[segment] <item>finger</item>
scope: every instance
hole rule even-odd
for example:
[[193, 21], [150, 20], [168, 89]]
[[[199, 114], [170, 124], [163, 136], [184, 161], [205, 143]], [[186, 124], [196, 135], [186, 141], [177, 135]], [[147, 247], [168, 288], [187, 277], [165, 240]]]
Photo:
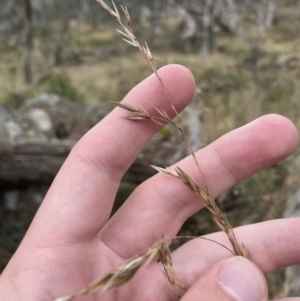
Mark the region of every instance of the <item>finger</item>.
[[201, 275], [201, 276], [191, 287], [186, 293], [181, 300], [184, 301], [196, 300], [201, 301], [220, 301], [218, 300], [227, 301], [263, 301], [267, 300], [268, 294], [267, 286], [265, 278], [260, 270], [252, 263], [248, 260], [242, 257], [231, 257], [231, 258], [219, 261], [213, 265]]
[[[300, 238], [299, 234], [300, 226], [300, 218], [294, 218], [292, 219], [286, 219], [274, 220], [256, 224], [235, 228], [234, 231], [238, 242], [244, 244], [249, 252], [251, 261], [264, 273], [269, 273], [281, 268], [300, 264]], [[209, 241], [197, 238], [185, 244], [172, 253], [172, 259], [174, 271], [177, 276], [187, 289], [192, 288], [202, 278], [207, 276], [206, 272], [221, 261], [227, 260], [233, 257], [231, 253], [225, 248], [213, 242], [214, 241], [219, 243], [232, 250], [232, 247], [227, 236], [223, 232], [219, 232], [204, 236], [212, 241]], [[150, 287], [157, 287], [156, 296], [165, 296], [170, 294], [170, 286], [167, 285], [168, 282], [165, 276], [165, 283], [161, 278], [161, 270], [156, 266], [151, 279], [151, 283]], [[285, 299], [279, 301], [300, 301], [300, 299]], [[173, 287], [171, 295], [177, 294]], [[144, 284], [141, 289], [145, 291]], [[160, 284], [156, 283], [158, 278]], [[150, 281], [147, 277], [145, 281]]]
[[[283, 219], [270, 221], [241, 227], [234, 229], [237, 240], [241, 245], [243, 243], [249, 252], [251, 260], [265, 273], [269, 273], [281, 268], [300, 264], [300, 239], [299, 235], [300, 225], [300, 218], [294, 218], [292, 219]], [[184, 285], [188, 287], [192, 286], [210, 266], [225, 257], [232, 256], [225, 248], [208, 241], [200, 239], [194, 239], [181, 247], [172, 253], [173, 264], [180, 279], [184, 279]], [[224, 245], [231, 249], [232, 248], [228, 239], [224, 233], [219, 232], [206, 236], [206, 237]]]
[[[76, 242], [89, 239], [97, 234], [110, 215], [111, 209], [120, 180], [140, 152], [160, 126], [148, 121], [136, 123], [119, 117], [129, 115], [124, 110], [117, 108], [85, 135], [78, 143], [73, 150], [57, 176], [40, 209], [37, 216], [32, 225], [31, 229], [36, 229], [33, 236], [39, 243], [42, 237], [47, 237], [47, 244]], [[159, 73], [170, 96], [179, 112], [184, 108], [193, 95], [195, 86], [193, 77], [187, 69], [178, 65], [171, 65], [161, 69]], [[133, 106], [141, 106], [151, 114], [155, 115], [155, 107], [162, 107], [170, 116], [174, 116], [157, 78], [153, 74], [136, 87], [125, 97], [123, 101]], [[37, 235], [36, 230], [42, 234]]]
[[[179, 180], [163, 174], [158, 174], [138, 187], [128, 200], [100, 232], [100, 237], [106, 245], [112, 248], [122, 257], [131, 256], [146, 249], [153, 241], [153, 236], [157, 239], [164, 235], [175, 235], [187, 218], [203, 207], [202, 202]], [[256, 120], [243, 127], [233, 131], [222, 137], [197, 153], [197, 157], [210, 189], [212, 195], [216, 197], [232, 186], [238, 181], [274, 164], [291, 154], [296, 147], [298, 138], [295, 126], [287, 119], [278, 115], [267, 115]], [[194, 162], [190, 156], [177, 164], [200, 184], [201, 178]]]

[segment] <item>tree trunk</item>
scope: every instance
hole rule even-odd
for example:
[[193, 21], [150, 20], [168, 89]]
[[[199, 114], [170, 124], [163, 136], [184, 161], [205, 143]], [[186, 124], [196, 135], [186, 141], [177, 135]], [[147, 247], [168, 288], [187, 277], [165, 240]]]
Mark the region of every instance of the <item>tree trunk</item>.
[[31, 84], [32, 82], [32, 76], [31, 59], [31, 55], [33, 46], [32, 39], [32, 9], [30, 0], [24, 0], [25, 16], [24, 20], [23, 41], [23, 67], [24, 77], [26, 84]]
[[263, 34], [265, 33], [266, 25], [265, 21], [266, 11], [266, 7], [268, 3], [268, 0], [263, 0], [257, 4], [257, 8], [258, 24], [258, 28], [260, 33]]
[[186, 112], [188, 116], [188, 124], [187, 126], [192, 146], [194, 151], [201, 149], [204, 145], [202, 138], [202, 122], [201, 120], [202, 116], [202, 112], [199, 105], [200, 97], [201, 90], [197, 88], [193, 97], [190, 103], [186, 108]]
[[259, 32], [262, 34], [264, 34], [266, 29], [270, 27], [272, 27], [271, 26], [273, 22], [276, 8], [276, 0], [262, 0], [258, 5], [257, 7], [258, 19]]
[[64, 62], [64, 58], [63, 57], [66, 40], [66, 36], [68, 35], [69, 29], [69, 21], [71, 21], [67, 18], [64, 20], [62, 20], [62, 23], [60, 31], [58, 35], [55, 52], [54, 55], [54, 66], [58, 66], [62, 64]]
[[159, 0], [154, 0], [153, 3], [153, 23], [152, 32], [154, 35], [155, 36], [159, 35], [161, 31], [161, 28], [159, 22], [160, 17], [161, 1]]
[[205, 0], [205, 3], [203, 15], [203, 35], [202, 44], [201, 55], [202, 57], [206, 57], [210, 55], [213, 49], [213, 44], [212, 23], [213, 23], [212, 16], [213, 4], [213, 0]]
[[[22, 181], [31, 182], [39, 181], [40, 182], [51, 183], [73, 147], [77, 141], [56, 141], [26, 140], [0, 140], [0, 182], [17, 183]], [[141, 183], [156, 173], [152, 168], [149, 167], [150, 163], [143, 156], [139, 156], [124, 176], [124, 180], [133, 183]], [[159, 162], [151, 162], [154, 164]]]
[[180, 40], [183, 41], [189, 41], [193, 43], [193, 42], [195, 39], [197, 31], [197, 24], [195, 20], [187, 11], [184, 7], [179, 7], [179, 11], [180, 25], [181, 31], [180, 36]]
[[237, 24], [237, 20], [236, 7], [234, 0], [226, 0], [228, 8], [229, 14], [229, 24], [230, 28], [234, 31], [236, 31]]
[[268, 4], [266, 15], [266, 17], [265, 24], [266, 28], [270, 28], [272, 26], [274, 19], [275, 12], [276, 8], [276, 0], [270, 0]]

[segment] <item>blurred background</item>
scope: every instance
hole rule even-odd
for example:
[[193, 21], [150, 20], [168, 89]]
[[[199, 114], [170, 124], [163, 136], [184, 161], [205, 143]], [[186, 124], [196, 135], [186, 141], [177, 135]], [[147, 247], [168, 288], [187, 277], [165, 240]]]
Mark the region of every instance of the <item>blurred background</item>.
[[[0, 0], [0, 272], [18, 246], [58, 170], [73, 146], [81, 136], [104, 117], [112, 108], [108, 101], [120, 101], [132, 87], [152, 73], [140, 53], [122, 41], [115, 29], [117, 25], [114, 19], [94, 0]], [[116, 1], [114, 3], [126, 5], [131, 15], [133, 28], [140, 41], [146, 40], [155, 58], [158, 67], [171, 63], [183, 64], [193, 72], [197, 85], [197, 90], [191, 103], [183, 113], [195, 150], [205, 146], [223, 134], [267, 113], [279, 113], [291, 119], [300, 128], [300, 0], [294, 0], [184, 0], [130, 0]], [[227, 212], [230, 222], [235, 226], [277, 218], [300, 216], [300, 158], [298, 149], [289, 159], [238, 184], [218, 199], [220, 207]], [[118, 208], [137, 185], [154, 174], [148, 164], [169, 165], [186, 156], [186, 151], [180, 147], [172, 135], [169, 128], [165, 126], [154, 138], [137, 159], [126, 175], [119, 191], [114, 210]], [[293, 267], [268, 275], [271, 298], [300, 295], [299, 269]], [[190, 235], [199, 235], [218, 230], [207, 213], [203, 211], [192, 216], [185, 224], [180, 233]]]

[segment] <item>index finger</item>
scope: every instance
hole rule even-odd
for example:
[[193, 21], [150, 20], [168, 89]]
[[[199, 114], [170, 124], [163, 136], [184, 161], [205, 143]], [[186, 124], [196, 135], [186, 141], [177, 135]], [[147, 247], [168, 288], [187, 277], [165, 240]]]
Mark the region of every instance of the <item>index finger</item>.
[[[84, 136], [74, 148], [54, 181], [30, 229], [29, 234], [34, 230], [33, 240], [41, 241], [41, 237], [45, 237], [45, 232], [52, 235], [46, 235], [48, 244], [56, 244], [82, 241], [94, 237], [105, 223], [109, 217], [116, 193], [121, 179], [136, 157], [153, 135], [161, 127], [148, 120], [139, 123], [131, 122], [119, 117], [128, 115], [128, 113], [118, 107], [110, 114]], [[193, 96], [195, 85], [193, 77], [188, 69], [178, 65], [170, 65], [158, 71], [171, 98], [178, 111], [182, 110]], [[142, 107], [152, 115], [155, 111], [155, 107], [161, 107], [172, 117], [174, 113], [167, 102], [162, 88], [157, 78], [153, 74], [128, 93], [123, 102]]]

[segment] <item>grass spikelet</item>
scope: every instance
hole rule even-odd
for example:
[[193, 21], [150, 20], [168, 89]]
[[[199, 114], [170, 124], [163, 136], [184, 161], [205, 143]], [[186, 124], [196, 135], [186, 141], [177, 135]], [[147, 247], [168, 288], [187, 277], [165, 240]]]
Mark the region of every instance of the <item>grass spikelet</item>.
[[182, 282], [177, 276], [174, 271], [173, 266], [171, 255], [168, 245], [164, 242], [160, 244], [159, 243], [158, 252], [158, 256], [159, 260], [162, 264], [165, 272], [165, 274], [170, 284], [174, 287], [178, 287], [184, 290], [187, 290]]
[[129, 27], [130, 29], [131, 27], [131, 20], [130, 15], [128, 11], [127, 7], [123, 7], [121, 4], [122, 11], [123, 11], [126, 22]]
[[183, 183], [193, 191], [198, 194], [200, 190], [200, 188], [192, 178], [187, 174], [179, 167], [176, 167], [176, 171], [178, 175], [179, 179], [181, 179]]
[[186, 173], [179, 167], [175, 167], [175, 171], [168, 168], [162, 168], [152, 165], [150, 166], [159, 172], [175, 177], [179, 179], [200, 198], [203, 202], [205, 206], [211, 213], [214, 220], [221, 230], [227, 234], [228, 238], [232, 245], [235, 253], [235, 255], [243, 256], [244, 257], [249, 258], [249, 253], [246, 248], [242, 244], [242, 249], [239, 245], [235, 236], [232, 228], [225, 214], [220, 210], [215, 201], [208, 191], [201, 189], [197, 183]]
[[121, 108], [131, 112], [139, 112], [139, 109], [136, 108], [128, 104], [119, 102], [110, 102]]
[[[135, 274], [141, 266], [143, 263], [145, 259], [145, 257], [141, 256], [135, 256], [137, 257], [133, 258], [127, 263], [119, 269], [115, 271], [104, 286], [103, 285], [103, 290], [106, 290], [112, 288], [117, 288], [119, 287], [130, 280]], [[98, 287], [100, 285], [93, 287], [93, 291], [95, 291], [102, 287]]]
[[[148, 257], [152, 254], [150, 251], [149, 255], [145, 254], [135, 256], [129, 260], [124, 264], [117, 269], [109, 272], [92, 282], [87, 287], [80, 291], [72, 295], [56, 299], [53, 301], [69, 301], [83, 295], [87, 295], [100, 290], [104, 292], [105, 291], [111, 289], [116, 289], [131, 280], [132, 278], [144, 263], [147, 257]], [[156, 255], [157, 252], [154, 249], [153, 251]]]
[[229, 248], [215, 241], [204, 237], [186, 236], [174, 236], [172, 237], [165, 237], [156, 242], [146, 250], [138, 255], [136, 255], [129, 259], [119, 267], [107, 273], [90, 283], [86, 287], [74, 294], [55, 299], [54, 301], [70, 301], [75, 299], [78, 297], [91, 294], [97, 291], [105, 291], [113, 289], [117, 289], [131, 280], [136, 273], [142, 266], [146, 266], [157, 258], [163, 266], [167, 280], [175, 288], [186, 290], [184, 285], [174, 271], [171, 254], [167, 242], [177, 242], [182, 239], [201, 239], [215, 243], [221, 246], [227, 250], [232, 254], [235, 254]]
[[156, 110], [160, 115], [160, 116], [166, 120], [172, 121], [171, 120], [171, 119], [167, 113], [166, 111], [161, 108], [155, 108]]
[[119, 107], [128, 111], [131, 112], [135, 113], [135, 114], [128, 116], [122, 117], [129, 120], [134, 120], [138, 121], [140, 120], [151, 119], [151, 117], [148, 112], [141, 107], [137, 108], [134, 107], [128, 104], [119, 102], [110, 102], [112, 103]]
[[163, 168], [152, 165], [149, 166], [151, 167], [159, 172], [169, 175], [173, 176], [174, 177], [179, 178], [178, 174], [174, 171], [170, 170], [172, 169], [167, 168]]

